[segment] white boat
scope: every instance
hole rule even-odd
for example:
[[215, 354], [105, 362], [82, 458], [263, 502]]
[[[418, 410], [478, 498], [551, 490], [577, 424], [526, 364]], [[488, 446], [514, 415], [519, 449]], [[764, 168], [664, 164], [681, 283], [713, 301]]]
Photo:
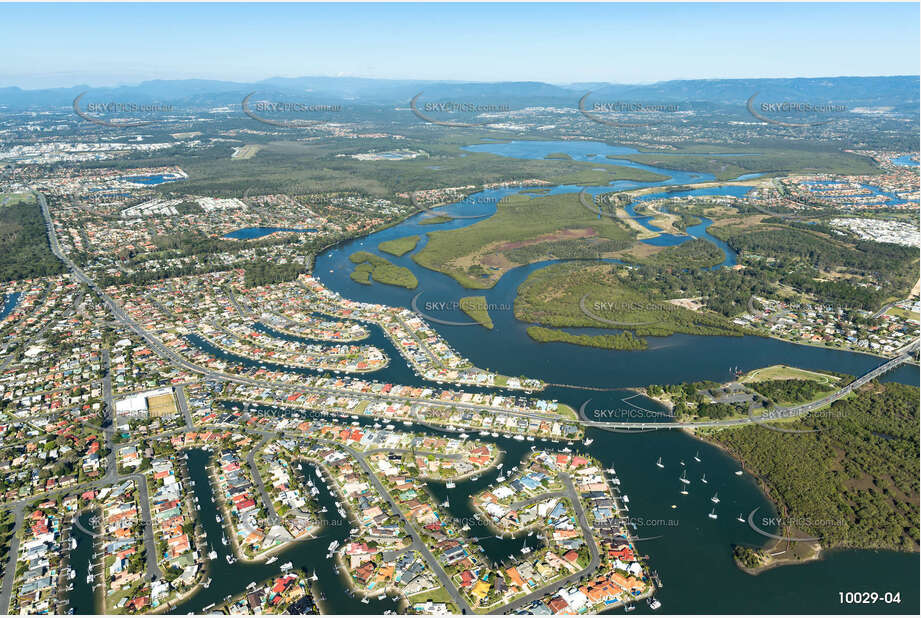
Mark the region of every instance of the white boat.
[[87, 576], [86, 579], [86, 583], [92, 583], [94, 578], [93, 573], [94, 572], [90, 571]]
[[591, 438], [584, 440], [584, 444], [587, 446], [590, 446], [594, 441], [595, 440]]
[[75, 538], [71, 538], [71, 549], [76, 549], [77, 546], [77, 542]]
[[704, 484], [708, 484], [708, 482], [706, 478], [706, 474], [702, 475], [701, 482]]
[[519, 441], [524, 441], [524, 436], [520, 434], [516, 434], [513, 438], [514, 440]]
[[217, 559], [218, 555], [216, 551], [213, 550], [208, 553], [208, 558], [211, 560]]
[[661, 608], [661, 602], [654, 598], [656, 597], [651, 597], [648, 603], [651, 610], [656, 610], [660, 608]]
[[715, 493], [711, 500], [714, 504], [718, 504], [720, 501], [720, 499], [718, 497], [718, 493]]
[[694, 460], [697, 462], [701, 462], [701, 460], [699, 456], [699, 451], [697, 451], [694, 457]]
[[743, 472], [741, 469], [735, 472], [735, 475], [740, 476], [744, 473]]
[[499, 438], [498, 433], [494, 432], [493, 432], [489, 435], [494, 438]]
[[662, 468], [664, 468], [664, 464], [662, 463], [662, 459], [660, 455], [656, 463], [657, 467]]
[[217, 523], [221, 523], [222, 521], [222, 517], [221, 519], [220, 515], [216, 515], [216, 517], [215, 518]]
[[251, 590], [255, 588], [256, 586], [256, 582], [254, 581], [249, 583], [246, 587], [247, 590]]
[[680, 478], [679, 479], [681, 483], [686, 484], [690, 484], [690, 482], [687, 478], [686, 476], [686, 472], [683, 472]]
[[273, 556], [267, 560], [265, 564], [271, 564], [275, 563], [278, 559], [278, 557], [277, 556]]
[[607, 474], [614, 475], [616, 474], [616, 472], [614, 468], [610, 467], [604, 470]]
[[365, 604], [369, 604], [369, 601], [367, 597], [364, 597], [361, 601], [361, 603]]
[[465, 433], [461, 433], [459, 436], [460, 439], [465, 440], [470, 437], [469, 436], [469, 435]]
[[629, 499], [628, 495], [624, 494], [622, 497], [623, 502], [625, 503], [629, 503]]
[[631, 604], [627, 604], [624, 608], [626, 614], [635, 610], [635, 606]]
[[357, 528], [351, 528], [350, 530], [350, 534], [353, 535], [357, 534], [359, 531], [359, 529]]
[[498, 477], [497, 477], [496, 481], [500, 483], [505, 481], [506, 480], [504, 476], [500, 476]]
[[222, 539], [221, 539], [224, 546], [225, 544], [225, 547], [228, 543], [226, 538], [227, 537], [222, 535]]
[[339, 547], [339, 540], [335, 540], [330, 543], [328, 547], [328, 551], [332, 552], [333, 551]]
[[570, 448], [566, 447], [565, 446], [562, 450], [563, 453], [570, 453], [572, 452]]
[[681, 486], [680, 493], [680, 494], [684, 495], [688, 495], [688, 492], [685, 486]]
[[714, 509], [708, 515], [709, 518], [712, 519], [717, 519], [717, 515], [715, 512], [715, 506]]
[[236, 562], [235, 558], [234, 558], [230, 555], [228, 555], [225, 557], [228, 564], [232, 564]]
[[745, 521], [744, 517], [743, 519], [741, 512], [737, 518], [737, 521], [744, 523]]
[[479, 480], [479, 476], [475, 476], [470, 479], [473, 481], [477, 481]]
[[208, 589], [210, 586], [212, 582], [212, 580], [213, 579], [209, 578], [202, 584], [203, 588]]

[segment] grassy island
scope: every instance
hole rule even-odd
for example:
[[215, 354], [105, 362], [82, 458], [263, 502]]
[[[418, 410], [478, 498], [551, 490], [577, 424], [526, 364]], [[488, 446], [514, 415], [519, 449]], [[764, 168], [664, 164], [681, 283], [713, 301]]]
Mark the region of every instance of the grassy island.
[[459, 304], [462, 311], [481, 325], [488, 329], [492, 330], [494, 326], [488, 311], [486, 300], [485, 296], [469, 296], [460, 299]]
[[418, 281], [413, 273], [407, 268], [395, 265], [385, 258], [365, 251], [360, 251], [351, 255], [349, 259], [357, 266], [350, 276], [357, 283], [370, 284], [370, 280], [380, 283], [413, 289], [417, 287]]
[[396, 256], [401, 256], [413, 250], [420, 240], [420, 236], [416, 235], [396, 239], [382, 242], [378, 244], [378, 249], [383, 252]]

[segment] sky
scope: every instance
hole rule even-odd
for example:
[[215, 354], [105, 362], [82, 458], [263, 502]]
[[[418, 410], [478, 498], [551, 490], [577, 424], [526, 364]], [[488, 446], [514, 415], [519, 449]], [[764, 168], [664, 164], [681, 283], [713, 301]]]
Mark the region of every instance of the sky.
[[75, 4], [0, 5], [0, 86], [39, 88], [79, 85], [103, 86], [138, 83], [145, 80], [199, 78], [254, 82], [271, 77], [330, 76], [485, 81], [540, 81], [559, 84], [583, 82], [646, 83], [672, 79], [894, 75], [918, 75], [919, 71], [919, 2], [896, 4], [867, 3], [767, 4]]

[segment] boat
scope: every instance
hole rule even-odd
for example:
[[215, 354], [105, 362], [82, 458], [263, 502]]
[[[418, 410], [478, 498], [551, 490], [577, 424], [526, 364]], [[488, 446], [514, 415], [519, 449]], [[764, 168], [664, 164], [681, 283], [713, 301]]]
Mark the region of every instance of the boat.
[[634, 611], [635, 607], [633, 604], [628, 604], [624, 606], [625, 613], [628, 613]]
[[94, 578], [93, 573], [94, 572], [90, 571], [87, 576], [86, 579], [86, 583], [92, 583]]
[[744, 517], [743, 519], [741, 512], [737, 518], [737, 521], [744, 523], [745, 521]]
[[334, 540], [329, 544], [328, 549], [329, 552], [335, 551], [339, 546], [339, 542], [338, 540]]
[[717, 519], [717, 515], [715, 511], [715, 506], [710, 513], [708, 515], [709, 518], [714, 520]]
[[246, 587], [247, 590], [251, 590], [255, 589], [256, 585], [256, 582], [254, 581], [252, 582], [250, 582]]
[[657, 459], [656, 466], [660, 468], [664, 468], [664, 463], [663, 465], [661, 456]]
[[497, 469], [500, 470], [503, 468], [504, 464], [505, 463], [500, 463], [497, 465]]
[[498, 477], [497, 477], [496, 481], [500, 483], [505, 481], [506, 480], [504, 476], [500, 476]]
[[708, 484], [705, 473], [704, 475], [703, 473], [701, 480], [702, 483], [704, 484]]
[[369, 604], [369, 601], [367, 597], [364, 597], [361, 601], [361, 603], [365, 604]]
[[685, 473], [684, 471], [679, 479], [681, 483], [686, 484], [686, 485], [691, 483], [690, 482], [687, 478], [686, 474], [686, 470]]
[[656, 597], [651, 597], [648, 601], [649, 608], [652, 610], [656, 610], [660, 608], [661, 608], [661, 602], [654, 598]]
[[469, 435], [465, 433], [461, 433], [459, 436], [460, 439], [465, 440], [470, 437], [469, 436]]
[[683, 468], [684, 467], [686, 466], [685, 462], [682, 460], [681, 459], [680, 464]]
[[622, 497], [622, 501], [625, 503], [629, 503], [629, 499], [628, 495], [624, 494]]
[[570, 448], [566, 447], [565, 446], [562, 450], [563, 453], [568, 453], [572, 452]]
[[71, 538], [71, 549], [76, 549], [77, 546], [77, 542], [75, 538]]
[[450, 481], [446, 483], [446, 488], [451, 489], [455, 488], [456, 486], [456, 484], [452, 481]]
[[584, 441], [584, 443], [586, 446], [590, 446], [594, 441], [594, 439], [593, 438], [589, 438]]
[[202, 584], [203, 588], [208, 589], [210, 586], [212, 582], [212, 580], [213, 579], [209, 578]]
[[718, 504], [720, 501], [720, 499], [718, 497], [718, 493], [715, 493], [711, 500], [714, 504]]
[[227, 541], [226, 536], [223, 536], [222, 534], [222, 542], [225, 546], [227, 545]]
[[265, 564], [272, 564], [278, 560], [278, 558], [277, 556], [273, 556], [267, 560]]
[[607, 474], [614, 475], [616, 474], [616, 472], [614, 468], [610, 467], [604, 470]]
[[213, 550], [208, 553], [208, 558], [211, 560], [213, 560], [217, 558], [218, 556], [217, 552]]
[[680, 494], [684, 495], [688, 495], [688, 490], [687, 492], [686, 486], [680, 486]]
[[216, 517], [215, 518], [217, 523], [221, 523], [222, 521], [222, 517], [221, 519], [220, 515], [216, 515]]
[[740, 476], [742, 476], [743, 472], [744, 471], [740, 469], [735, 472], [735, 475]]
[[228, 564], [233, 564], [237, 561], [230, 555], [228, 555], [225, 557]]
[[520, 434], [516, 434], [513, 438], [514, 440], [519, 441], [524, 441], [524, 436]]
[[499, 436], [497, 432], [493, 432], [489, 434], [491, 435], [490, 436], [494, 438], [498, 438]]
[[477, 481], [479, 480], [479, 476], [475, 476], [470, 479], [473, 481]]
[[357, 528], [351, 528], [350, 530], [350, 534], [353, 535], [357, 534], [359, 531], [359, 529]]
[[699, 456], [699, 451], [697, 451], [694, 457], [694, 460], [697, 462], [701, 462], [701, 460]]

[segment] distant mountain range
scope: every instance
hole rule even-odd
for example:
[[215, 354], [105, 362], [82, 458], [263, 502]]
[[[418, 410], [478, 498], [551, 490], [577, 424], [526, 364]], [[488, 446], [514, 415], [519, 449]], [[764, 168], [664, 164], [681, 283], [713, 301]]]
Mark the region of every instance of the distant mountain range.
[[463, 102], [503, 104], [515, 109], [530, 106], [573, 106], [584, 93], [592, 91], [592, 101], [623, 101], [653, 103], [708, 103], [714, 105], [742, 105], [757, 92], [760, 100], [842, 104], [851, 107], [890, 107], [910, 113], [919, 109], [920, 76], [883, 76], [879, 77], [848, 77], [678, 80], [642, 85], [595, 83], [556, 85], [539, 82], [469, 82], [323, 77], [276, 78], [250, 83], [198, 79], [146, 81], [134, 86], [95, 88], [85, 85], [63, 88], [24, 90], [17, 87], [0, 88], [0, 110], [49, 109], [70, 106], [76, 96], [87, 91], [86, 100], [139, 103], [168, 103], [180, 108], [203, 108], [239, 104], [243, 97], [255, 91], [260, 98], [276, 97], [308, 103], [390, 106], [406, 106], [412, 97], [421, 92], [425, 102]]

